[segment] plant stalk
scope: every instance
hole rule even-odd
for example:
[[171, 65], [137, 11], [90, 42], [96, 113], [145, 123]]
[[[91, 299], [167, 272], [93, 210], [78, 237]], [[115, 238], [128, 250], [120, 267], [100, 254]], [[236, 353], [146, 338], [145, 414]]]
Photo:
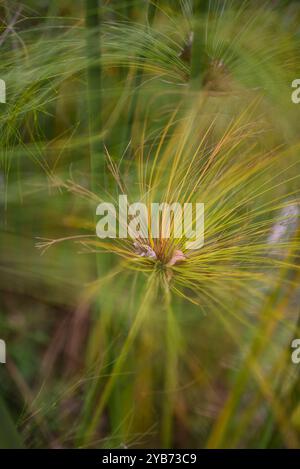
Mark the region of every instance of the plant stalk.
[[191, 65], [190, 86], [193, 91], [199, 91], [202, 87], [204, 82], [205, 72], [207, 68], [207, 64], [208, 60], [206, 50], [205, 29], [204, 18], [208, 11], [209, 7], [209, 0], [194, 0], [194, 20], [193, 37], [191, 59]]
[[0, 428], [0, 449], [19, 449], [23, 447], [21, 440], [13, 422], [5, 405], [0, 395], [0, 423], [1, 421]]
[[101, 0], [86, 0], [86, 28], [87, 32], [86, 39], [87, 67], [87, 91], [88, 115], [90, 142], [90, 158], [91, 180], [91, 190], [97, 194], [102, 191], [106, 184], [105, 177], [105, 163], [102, 138], [101, 134], [102, 130], [102, 89], [101, 66], [100, 62], [101, 56], [101, 39], [100, 34], [101, 18], [100, 14], [101, 8]]

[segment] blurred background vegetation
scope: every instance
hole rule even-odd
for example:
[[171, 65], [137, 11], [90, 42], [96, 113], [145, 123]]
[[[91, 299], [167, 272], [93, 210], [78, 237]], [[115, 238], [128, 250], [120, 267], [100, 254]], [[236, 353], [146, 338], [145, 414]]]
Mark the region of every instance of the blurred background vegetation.
[[[0, 447], [56, 448], [77, 447], [184, 447], [300, 447], [300, 369], [290, 361], [292, 339], [300, 335], [298, 328], [299, 302], [299, 107], [291, 102], [292, 83], [300, 69], [300, 4], [292, 1], [177, 0], [27, 0], [23, 2], [0, 1], [0, 77], [7, 85], [7, 103], [0, 105], [1, 150], [0, 183], [1, 236], [0, 249], [0, 337], [7, 343], [7, 363], [0, 366]], [[101, 249], [68, 238], [95, 233], [95, 210], [98, 198], [117, 197], [119, 173], [138, 200], [140, 177], [136, 154], [147, 154], [147, 166], [159, 170], [157, 182], [160, 188], [179, 185], [203, 134], [205, 138], [203, 154], [195, 166], [195, 173], [205, 174], [203, 195], [214, 215], [208, 215], [208, 228], [213, 227], [209, 245], [191, 264], [174, 266], [170, 286], [153, 288], [151, 268], [157, 274], [158, 265], [146, 265], [132, 270], [113, 248]], [[223, 206], [238, 226], [236, 232], [221, 220]], [[181, 124], [191, 112], [196, 122], [189, 131]], [[39, 242], [67, 239], [57, 243], [38, 250]], [[181, 163], [174, 163], [173, 156], [182, 143]], [[210, 159], [214, 147], [218, 161], [208, 166]]]

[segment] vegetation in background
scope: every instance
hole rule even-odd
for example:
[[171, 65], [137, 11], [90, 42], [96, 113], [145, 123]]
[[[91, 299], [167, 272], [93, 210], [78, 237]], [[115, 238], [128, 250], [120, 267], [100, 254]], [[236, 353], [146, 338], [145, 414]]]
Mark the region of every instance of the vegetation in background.
[[[0, 76], [7, 85], [7, 103], [0, 108], [1, 147], [0, 171], [1, 261], [0, 338], [6, 340], [8, 363], [0, 367], [0, 415], [8, 431], [0, 433], [0, 447], [107, 447], [251, 447], [300, 447], [299, 371], [291, 362], [291, 340], [299, 335], [299, 109], [291, 101], [291, 86], [299, 67], [299, 5], [295, 2], [219, 1], [149, 1], [79, 0], [1, 2], [0, 40], [1, 55]], [[117, 201], [120, 194], [127, 194], [130, 202], [205, 202], [205, 244], [201, 250], [185, 251], [185, 240], [152, 239], [135, 244], [131, 239], [101, 240], [95, 234], [95, 212], [99, 201]]]

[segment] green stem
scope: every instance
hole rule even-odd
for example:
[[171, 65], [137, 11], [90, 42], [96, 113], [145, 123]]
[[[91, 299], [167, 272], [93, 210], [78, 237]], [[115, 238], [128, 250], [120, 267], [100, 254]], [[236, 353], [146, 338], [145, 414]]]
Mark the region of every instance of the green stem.
[[135, 340], [144, 321], [145, 315], [149, 309], [149, 302], [151, 301], [152, 289], [152, 277], [150, 277], [146, 287], [146, 293], [140, 306], [130, 330], [118, 357], [115, 362], [111, 372], [110, 377], [105, 385], [97, 406], [95, 407], [93, 415], [86, 430], [84, 425], [84, 433], [82, 442], [84, 445], [88, 445], [92, 438], [96, 430], [103, 412], [107, 404], [119, 376], [133, 344], [134, 340]]
[[[99, 194], [103, 193], [106, 185], [105, 176], [105, 163], [102, 137], [97, 137], [102, 131], [102, 73], [100, 61], [101, 57], [101, 49], [100, 34], [101, 18], [100, 14], [101, 8], [101, 0], [85, 0], [86, 18], [86, 48], [87, 66], [86, 70], [87, 76], [87, 102], [89, 133], [90, 145], [89, 144], [90, 158], [90, 183], [91, 189], [94, 193]], [[85, 390], [85, 396], [81, 414], [80, 424], [77, 432], [78, 440], [81, 441], [81, 435], [85, 428], [86, 424], [86, 420], [90, 418], [92, 411], [92, 402], [90, 396], [94, 396], [98, 389], [99, 383], [97, 379]], [[96, 273], [98, 277], [105, 272], [107, 265], [107, 257], [103, 263], [103, 255], [96, 253]], [[99, 318], [99, 297], [93, 307]]]
[[159, 4], [159, 0], [149, 0], [148, 3], [147, 17], [148, 25], [149, 26], [151, 27], [153, 23]]
[[[125, 140], [125, 145], [127, 145], [130, 140], [131, 136], [132, 128], [134, 120], [134, 117], [137, 105], [139, 93], [139, 89], [142, 83], [143, 77], [143, 69], [141, 66], [136, 72], [134, 80], [133, 89], [133, 93], [128, 113], [128, 122], [127, 126]], [[146, 32], [149, 32], [149, 30], [152, 26], [157, 10], [159, 4], [159, 0], [148, 0], [148, 4], [146, 22]], [[143, 57], [143, 50], [139, 57], [138, 62], [143, 62], [144, 58]]]
[[96, 135], [101, 135], [102, 129], [102, 118], [101, 114], [102, 108], [102, 91], [101, 68], [100, 62], [101, 56], [100, 33], [101, 19], [100, 12], [101, 0], [86, 0], [86, 24], [87, 34], [86, 38], [87, 64], [87, 92], [88, 114], [90, 141], [90, 156], [91, 178], [91, 188], [96, 194], [103, 190], [105, 186], [105, 163], [102, 138]]
[[167, 320], [166, 335], [166, 362], [164, 392], [165, 399], [163, 404], [162, 425], [162, 448], [172, 448], [172, 444], [173, 436], [172, 431], [173, 425], [175, 393], [177, 385], [178, 352], [177, 348], [178, 346], [178, 330], [175, 317], [171, 305], [171, 300], [168, 286], [167, 285], [165, 295]]

